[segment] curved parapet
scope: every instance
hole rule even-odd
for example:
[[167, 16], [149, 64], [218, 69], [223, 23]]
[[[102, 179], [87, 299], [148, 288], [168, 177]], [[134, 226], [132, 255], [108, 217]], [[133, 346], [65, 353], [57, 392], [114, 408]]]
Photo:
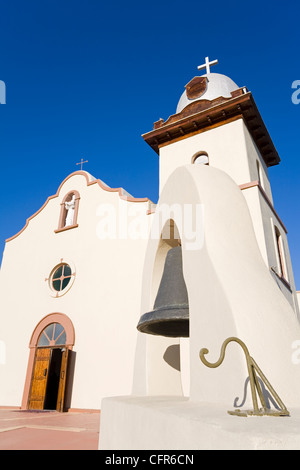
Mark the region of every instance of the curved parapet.
[[5, 240], [9, 242], [20, 236], [28, 226], [31, 220], [40, 214], [46, 207], [50, 201], [59, 197], [62, 189], [66, 184], [69, 180], [76, 176], [83, 176], [86, 182], [86, 186], [96, 185], [103, 190], [109, 192], [113, 193], [117, 193], [121, 199], [130, 202], [146, 202], [150, 204], [148, 209], [149, 213], [153, 204], [147, 197], [143, 198], [136, 198], [131, 195], [125, 190], [121, 187], [115, 188], [111, 188], [105, 183], [101, 180], [95, 178], [86, 171], [81, 170], [72, 173], [66, 177], [60, 185], [55, 195], [49, 196], [41, 208], [35, 213], [27, 219], [25, 224], [23, 228], [17, 233], [11, 237]]

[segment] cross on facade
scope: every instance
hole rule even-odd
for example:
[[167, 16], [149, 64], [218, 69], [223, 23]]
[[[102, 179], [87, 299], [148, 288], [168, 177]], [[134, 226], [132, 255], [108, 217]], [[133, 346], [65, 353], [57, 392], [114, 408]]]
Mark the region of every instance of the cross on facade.
[[218, 64], [218, 60], [211, 61], [210, 63], [209, 58], [210, 57], [206, 57], [205, 60], [205, 64], [198, 66], [198, 70], [206, 69], [206, 74], [209, 74], [210, 72], [210, 66], [213, 65], [211, 66]]
[[89, 162], [87, 160], [85, 161], [84, 162], [82, 158], [81, 161], [81, 162], [75, 164], [77, 165], [81, 165], [81, 171], [83, 167], [83, 164]]

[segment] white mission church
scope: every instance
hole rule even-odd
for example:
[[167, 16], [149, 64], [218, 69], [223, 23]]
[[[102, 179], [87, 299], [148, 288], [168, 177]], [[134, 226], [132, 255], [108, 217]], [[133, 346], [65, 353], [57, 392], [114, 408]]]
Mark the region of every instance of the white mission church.
[[[3, 359], [0, 365], [0, 406], [27, 409], [102, 409], [103, 421], [102, 448], [130, 448], [133, 442], [145, 449], [144, 438], [156, 449], [157, 441], [172, 449], [172, 443], [163, 432], [165, 416], [162, 410], [168, 404], [176, 416], [192, 403], [231, 406], [237, 396], [242, 396], [249, 370], [239, 348], [228, 347], [228, 358], [221, 367], [210, 369], [199, 358], [200, 349], [208, 348], [208, 360], [216, 360], [226, 338], [237, 338], [245, 344], [288, 408], [300, 406], [300, 368], [291, 361], [292, 343], [300, 338], [299, 309], [285, 225], [273, 204], [268, 168], [280, 164], [280, 159], [250, 91], [244, 86], [240, 87], [229, 77], [209, 71], [212, 63], [206, 57], [204, 75], [195, 77], [186, 85], [173, 116], [154, 122], [154, 129], [142, 136], [158, 155], [160, 194], [157, 205], [146, 198], [136, 199], [121, 188], [114, 189], [83, 170], [70, 174], [38, 212], [30, 217], [21, 231], [6, 241], [0, 276], [0, 309], [3, 320], [0, 335]], [[158, 430], [150, 436], [141, 435], [141, 422]], [[135, 425], [128, 430], [128, 417]], [[121, 432], [112, 433], [112, 426]]]

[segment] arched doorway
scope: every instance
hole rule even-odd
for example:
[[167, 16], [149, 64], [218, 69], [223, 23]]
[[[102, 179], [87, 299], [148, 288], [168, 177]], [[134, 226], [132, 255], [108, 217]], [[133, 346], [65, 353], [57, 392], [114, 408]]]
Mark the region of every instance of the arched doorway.
[[22, 409], [41, 410], [51, 410], [64, 411], [65, 397], [70, 351], [72, 351], [75, 339], [74, 330], [71, 320], [65, 315], [57, 313], [46, 316], [35, 329], [30, 342], [30, 354], [25, 385], [22, 405]]

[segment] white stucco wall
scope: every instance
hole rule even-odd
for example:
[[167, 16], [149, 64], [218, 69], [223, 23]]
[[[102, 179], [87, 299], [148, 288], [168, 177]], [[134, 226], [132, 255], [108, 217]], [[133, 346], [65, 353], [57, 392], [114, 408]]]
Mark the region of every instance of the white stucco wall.
[[[266, 265], [270, 270], [279, 287], [295, 311], [299, 316], [299, 310], [296, 298], [296, 291], [293, 271], [291, 258], [289, 250], [288, 237], [285, 227], [275, 211], [274, 212], [257, 186], [255, 186], [243, 190], [242, 193], [246, 200], [250, 212], [255, 233], [260, 250]], [[276, 239], [274, 226], [276, 226], [281, 234], [283, 246], [284, 261], [287, 285], [279, 276], [276, 276], [276, 272], [280, 273], [280, 265]]]
[[[160, 192], [162, 191], [168, 178], [176, 168], [186, 164], [190, 164], [195, 154], [202, 151], [206, 152], [209, 157], [209, 166], [222, 170], [234, 180], [236, 184], [242, 187], [251, 183], [259, 182], [272, 206], [273, 198], [268, 173], [268, 169], [249, 131], [242, 118], [237, 120], [161, 147], [160, 152]], [[290, 290], [285, 284], [278, 280], [284, 294], [298, 315], [299, 313], [295, 295], [295, 287], [292, 266], [290, 257], [287, 237], [285, 229], [277, 215], [271, 208], [257, 186], [253, 186], [243, 190], [243, 194], [248, 204], [257, 240], [264, 260], [269, 268], [278, 266], [278, 261], [275, 249], [273, 228], [274, 224], [279, 228], [282, 235], [287, 273], [287, 280], [290, 285]]]
[[[183, 253], [183, 272], [189, 296], [190, 322], [190, 398], [183, 398], [179, 385], [180, 372], [167, 372], [168, 366], [164, 358], [166, 348], [177, 341], [144, 334], [138, 334], [133, 392], [132, 396], [104, 399], [102, 405], [100, 449], [252, 449], [299, 449], [299, 432], [300, 379], [299, 352], [295, 360], [295, 345], [299, 345], [300, 327], [296, 313], [277, 284], [263, 258], [256, 237], [249, 208], [241, 190], [227, 174], [210, 166], [190, 165], [177, 169], [169, 178], [162, 192], [155, 217], [159, 218], [159, 205], [172, 203], [176, 193], [176, 201], [182, 208], [189, 203], [204, 205], [203, 244], [196, 250], [188, 250], [187, 240], [182, 229], [180, 234]], [[209, 369], [199, 360], [199, 352], [203, 348], [210, 350], [206, 358], [210, 362], [218, 361], [223, 340], [236, 336], [245, 343], [254, 359], [291, 413], [291, 418], [238, 418], [228, 415], [225, 411], [234, 409], [236, 402], [245, 409], [253, 409], [249, 386], [245, 387], [248, 374], [244, 353], [238, 344], [229, 344], [224, 361], [217, 369]], [[149, 311], [153, 304], [151, 287], [159, 242], [149, 239], [144, 268], [141, 312]], [[168, 395], [171, 379], [178, 396]], [[174, 215], [174, 222], [180, 227], [180, 220]], [[162, 218], [160, 226], [162, 230], [167, 219]]]
[[[39, 214], [31, 219], [28, 225], [21, 234], [6, 244], [0, 276], [0, 297], [1, 327], [0, 340], [6, 344], [6, 364], [0, 363], [0, 406], [20, 406], [22, 398], [29, 353], [28, 345], [32, 334], [39, 321], [48, 314], [58, 312], [67, 315], [73, 323], [75, 330], [75, 346], [76, 357], [71, 408], [100, 408], [102, 396], [131, 392], [136, 336], [136, 326], [140, 312], [141, 277], [147, 240], [148, 224], [153, 216], [146, 215], [149, 202], [129, 202], [121, 199], [119, 193], [102, 189], [98, 184], [88, 185], [85, 175], [76, 174], [64, 182], [57, 197], [51, 198]], [[138, 239], [130, 239], [123, 234], [123, 239], [100, 240], [98, 230], [107, 230], [106, 226], [99, 227], [101, 208], [110, 208], [130, 224], [137, 216], [141, 231], [144, 227], [147, 235]], [[80, 194], [78, 227], [59, 233], [53, 233], [58, 226], [61, 202], [66, 193], [76, 189]], [[46, 279], [61, 259], [75, 269], [76, 277], [72, 288], [62, 297], [55, 298]], [[102, 217], [108, 214], [102, 211]]]
[[[219, 370], [208, 369], [199, 362], [199, 350], [206, 346], [211, 352], [210, 360], [213, 362], [218, 359], [222, 342], [230, 336], [237, 336], [245, 342], [249, 350], [280, 396], [291, 406], [299, 406], [300, 369], [292, 361], [292, 343], [300, 337], [300, 328], [296, 313], [277, 284], [263, 258], [256, 237], [249, 209], [243, 194], [233, 180], [223, 172], [209, 166], [189, 165], [178, 169], [171, 175], [162, 193], [159, 204], [171, 204], [176, 193], [176, 201], [183, 206], [190, 203], [204, 205], [204, 244], [196, 251], [185, 248], [187, 241], [182, 232], [184, 274], [189, 296], [190, 316], [190, 355], [191, 399], [216, 403], [232, 403], [236, 396], [242, 397], [244, 382], [248, 374], [242, 351], [237, 347], [228, 348], [227, 359]], [[162, 356], [164, 352], [163, 342], [171, 344], [173, 339], [166, 340], [148, 335], [139, 335], [139, 351], [136, 357], [136, 365], [134, 393], [145, 394], [165, 395], [169, 387], [171, 374], [164, 373], [165, 381], [160, 371], [168, 368]], [[158, 247], [157, 241], [150, 240], [145, 261], [142, 306], [141, 311], [145, 312], [152, 308], [151, 283], [154, 264]], [[155, 358], [151, 353], [152, 343], [157, 343]], [[180, 396], [180, 389], [174, 379], [174, 386]], [[160, 342], [161, 354], [157, 353]]]
[[246, 125], [244, 125], [243, 128], [245, 138], [245, 142], [247, 151], [250, 176], [249, 181], [253, 181], [258, 180], [266, 193], [271, 203], [273, 203], [273, 199], [272, 194], [268, 173], [268, 169], [248, 129]]
[[177, 168], [183, 165], [190, 164], [194, 155], [199, 152], [203, 151], [208, 153], [210, 166], [220, 169], [230, 175], [238, 185], [246, 183], [252, 180], [253, 170], [250, 171], [248, 150], [251, 146], [250, 141], [246, 127], [242, 118], [226, 124], [161, 147], [159, 155], [160, 161], [160, 190], [161, 192], [168, 178], [173, 172]]

